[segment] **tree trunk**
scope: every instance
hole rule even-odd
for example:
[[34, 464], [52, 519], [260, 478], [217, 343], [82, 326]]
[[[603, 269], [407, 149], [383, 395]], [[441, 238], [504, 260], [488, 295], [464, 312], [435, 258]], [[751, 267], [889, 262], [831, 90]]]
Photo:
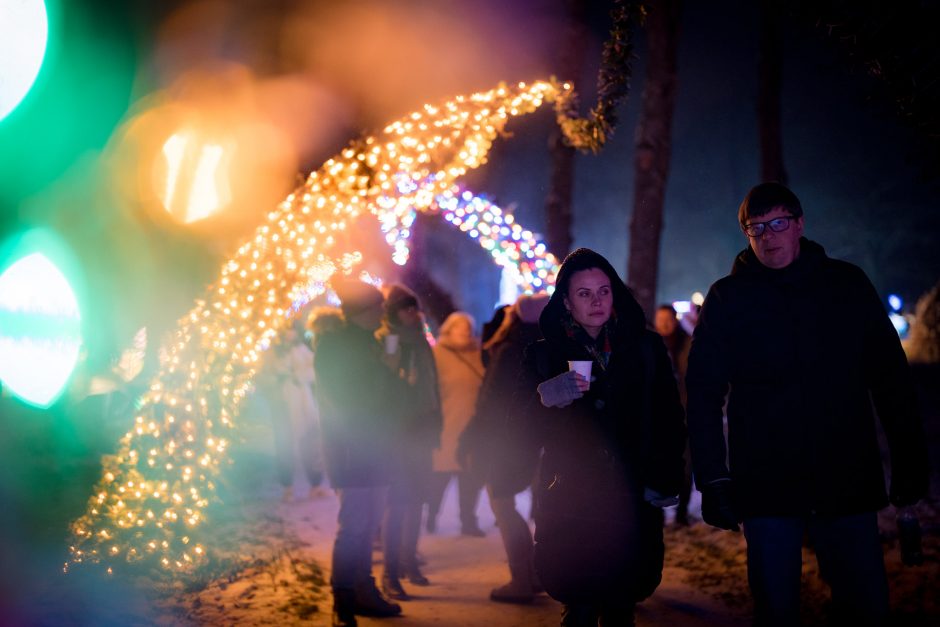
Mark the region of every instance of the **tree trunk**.
[[[574, 179], [575, 149], [568, 145], [560, 129], [556, 129], [549, 140], [551, 167], [548, 193], [545, 200], [546, 242], [548, 248], [557, 258], [562, 259], [570, 252], [572, 243], [572, 210]], [[560, 61], [559, 59], [562, 80], [569, 80], [577, 83], [584, 62], [588, 32], [586, 24], [587, 7], [585, 0], [568, 0], [569, 27], [567, 35], [567, 45], [563, 46]]]
[[781, 12], [778, 0], [761, 0], [761, 11], [759, 69], [759, 85], [757, 107], [760, 143], [762, 181], [776, 181], [787, 185], [787, 175], [784, 165], [783, 154], [781, 120], [782, 39], [780, 29]]
[[642, 108], [636, 134], [634, 209], [630, 225], [630, 242], [627, 281], [648, 318], [652, 315], [655, 305], [661, 231], [663, 223], [664, 200], [671, 150], [671, 128], [677, 88], [677, 55], [681, 1], [677, 0], [655, 0], [650, 3], [646, 25], [649, 43], [649, 58], [642, 100]]
[[572, 207], [574, 180], [575, 149], [567, 144], [560, 130], [556, 130], [548, 141], [551, 158], [551, 169], [548, 194], [545, 201], [546, 243], [550, 252], [562, 260], [570, 251], [572, 243]]

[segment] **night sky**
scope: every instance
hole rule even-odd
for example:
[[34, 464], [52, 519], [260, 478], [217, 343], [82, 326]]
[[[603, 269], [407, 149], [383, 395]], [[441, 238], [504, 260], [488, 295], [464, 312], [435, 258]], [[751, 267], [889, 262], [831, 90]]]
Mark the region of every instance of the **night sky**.
[[[925, 164], [915, 160], [918, 139], [894, 112], [889, 102], [870, 101], [874, 81], [865, 76], [848, 74], [844, 64], [815, 32], [785, 22], [785, 62], [783, 70], [783, 130], [784, 158], [792, 188], [801, 199], [806, 215], [807, 236], [824, 244], [829, 254], [861, 265], [884, 296], [892, 290], [914, 299], [940, 277], [940, 259], [935, 242], [940, 230], [936, 173], [925, 181]], [[671, 168], [667, 191], [659, 287], [660, 300], [683, 299], [727, 273], [735, 254], [747, 244], [736, 223], [737, 207], [750, 187], [758, 182], [760, 168], [756, 116], [758, 38], [756, 9], [741, 10], [742, 3], [686, 3], [681, 34], [678, 99], [674, 122]], [[618, 269], [626, 269], [628, 220], [632, 211], [633, 133], [642, 88], [644, 43], [641, 35], [635, 81], [615, 138], [600, 156], [580, 156], [577, 164], [575, 245], [591, 246], [607, 254]], [[519, 203], [521, 211], [533, 224], [539, 222], [543, 190], [511, 164], [520, 162], [513, 153], [491, 187], [503, 198]], [[537, 136], [526, 148], [534, 152], [544, 144]], [[496, 152], [513, 152], [512, 143]]]
[[[295, 182], [289, 176], [275, 192], [211, 227], [175, 225], [157, 209], [114, 193], [121, 153], [119, 128], [147, 107], [152, 94], [212, 57], [243, 63], [260, 81], [300, 72], [317, 84], [316, 108], [279, 111], [301, 128], [296, 171], [312, 170], [362, 131], [378, 127], [424, 104], [508, 81], [540, 79], [556, 73], [565, 12], [562, 0], [529, 0], [525, 2], [400, 0], [382, 3], [275, 2], [201, 3], [180, 17], [182, 3], [162, 5], [84, 0], [53, 9], [65, 17], [49, 67], [17, 114], [0, 123], [0, 240], [30, 225], [52, 225], [72, 244], [84, 269], [102, 347], [124, 344], [141, 324], [166, 324], [181, 315], [214, 277], [220, 261]], [[817, 31], [795, 21], [784, 22], [783, 115], [784, 159], [792, 188], [803, 201], [808, 236], [824, 245], [830, 255], [856, 263], [866, 271], [883, 297], [894, 291], [911, 303], [940, 278], [938, 175], [917, 151], [923, 141], [896, 113], [892, 101], [878, 96], [876, 80], [850, 68]], [[747, 244], [736, 223], [737, 206], [760, 174], [756, 111], [758, 34], [756, 2], [686, 2], [681, 31], [678, 96], [666, 204], [658, 298], [662, 301], [685, 299], [727, 273], [735, 254]], [[633, 137], [645, 72], [645, 35], [640, 31], [629, 100], [622, 106], [616, 134], [600, 155], [579, 155], [576, 164], [574, 245], [595, 248], [625, 273], [633, 187]], [[547, 109], [509, 124], [513, 136], [496, 142], [488, 165], [466, 177], [470, 188], [513, 210], [526, 227], [540, 231], [548, 176], [548, 143], [554, 116]], [[458, 248], [467, 254], [441, 259], [434, 276], [452, 291], [457, 304], [484, 318], [497, 300], [497, 274], [483, 254], [443, 229], [428, 249], [435, 256]], [[592, 8], [587, 64], [577, 84], [586, 108], [590, 103], [606, 25], [602, 8]]]

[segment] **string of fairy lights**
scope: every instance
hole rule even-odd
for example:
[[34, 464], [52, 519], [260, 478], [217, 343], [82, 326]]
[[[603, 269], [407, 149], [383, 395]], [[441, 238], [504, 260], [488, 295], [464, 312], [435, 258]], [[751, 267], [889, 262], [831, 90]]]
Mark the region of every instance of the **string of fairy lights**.
[[[515, 222], [514, 216], [485, 198], [455, 186], [436, 196], [433, 203], [426, 211], [440, 214], [445, 220], [478, 242], [492, 257], [496, 265], [507, 268], [518, 289], [525, 294], [554, 290], [554, 278], [559, 266], [558, 261], [547, 249], [546, 244], [533, 233]], [[392, 259], [401, 266], [408, 261], [411, 229], [416, 213], [413, 208], [403, 216], [397, 216], [392, 209], [379, 211], [379, 218], [388, 244], [393, 248]]]
[[459, 192], [456, 187], [436, 197], [436, 203], [445, 220], [466, 233], [488, 251], [497, 265], [510, 269], [512, 277], [521, 291], [526, 294], [546, 291], [550, 293], [554, 288], [554, 282], [559, 266], [557, 259], [547, 251], [546, 244], [538, 239], [535, 234], [516, 223], [513, 216], [483, 197], [475, 196], [469, 191]]
[[489, 148], [510, 118], [534, 111], [545, 102], [570, 97], [570, 85], [541, 80], [456, 98], [440, 106], [429, 106], [389, 125], [380, 133], [355, 142], [327, 162], [266, 216], [254, 235], [223, 265], [219, 278], [179, 323], [171, 342], [162, 348], [158, 373], [140, 400], [131, 428], [119, 442], [117, 452], [102, 459], [102, 474], [84, 514], [73, 522], [68, 570], [74, 563], [101, 563], [109, 573], [126, 564], [143, 563], [168, 572], [189, 573], [208, 560], [206, 507], [217, 498], [216, 482], [236, 433], [236, 415], [249, 392], [263, 352], [301, 306], [327, 289], [331, 275], [352, 273], [362, 260], [361, 252], [342, 250], [343, 235], [365, 211], [377, 215], [397, 263], [406, 262], [412, 223], [417, 211], [439, 211], [445, 220], [479, 241], [499, 265], [513, 268], [521, 291], [551, 290], [558, 264], [541, 243], [496, 205], [457, 188], [455, 181], [470, 169], [484, 164]]

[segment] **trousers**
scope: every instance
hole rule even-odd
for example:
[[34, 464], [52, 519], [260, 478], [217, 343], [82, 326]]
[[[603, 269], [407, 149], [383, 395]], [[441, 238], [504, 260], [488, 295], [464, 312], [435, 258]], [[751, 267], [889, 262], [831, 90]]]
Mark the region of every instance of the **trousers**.
[[501, 537], [507, 556], [511, 579], [515, 583], [526, 589], [532, 589], [536, 581], [533, 558], [533, 538], [527, 522], [523, 518], [516, 509], [514, 496], [505, 497], [496, 495], [490, 490], [490, 503]]
[[362, 487], [360, 488], [345, 488], [338, 490], [340, 505], [338, 516], [338, 528], [333, 547], [331, 585], [333, 589], [351, 589], [371, 578], [372, 564], [372, 545], [384, 508], [386, 487]]
[[800, 623], [800, 586], [802, 567], [802, 543], [804, 532], [808, 533], [815, 550], [821, 575], [831, 589], [833, 610], [837, 624], [880, 625], [886, 622], [889, 608], [887, 579], [875, 512], [848, 516], [760, 517], [744, 519], [744, 532], [747, 543], [748, 578], [755, 604], [755, 624], [763, 626], [792, 626]]

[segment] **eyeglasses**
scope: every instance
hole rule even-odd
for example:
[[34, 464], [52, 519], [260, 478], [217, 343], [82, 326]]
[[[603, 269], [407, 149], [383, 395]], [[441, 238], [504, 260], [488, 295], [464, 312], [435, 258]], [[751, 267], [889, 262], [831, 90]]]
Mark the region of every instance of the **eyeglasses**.
[[791, 220], [799, 219], [795, 216], [785, 216], [762, 222], [753, 222], [742, 226], [742, 230], [750, 237], [760, 237], [764, 232], [766, 227], [769, 227], [772, 232], [781, 232], [785, 231], [789, 228]]

